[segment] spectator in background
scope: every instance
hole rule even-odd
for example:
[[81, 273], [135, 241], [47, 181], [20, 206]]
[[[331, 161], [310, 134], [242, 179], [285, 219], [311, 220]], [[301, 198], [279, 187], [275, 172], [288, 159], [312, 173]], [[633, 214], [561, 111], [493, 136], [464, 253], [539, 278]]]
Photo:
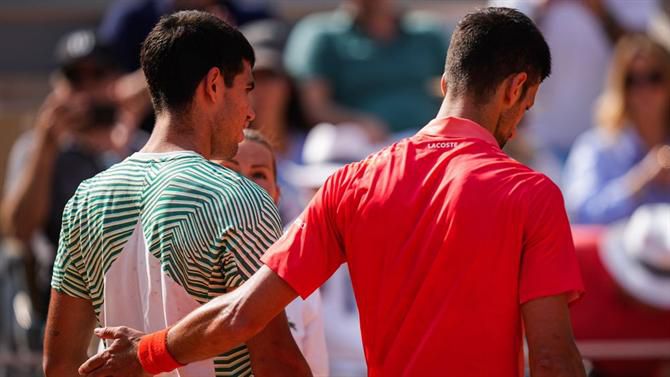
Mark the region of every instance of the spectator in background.
[[288, 71], [298, 79], [308, 117], [312, 123], [327, 122], [335, 124], [346, 122], [355, 123], [364, 127], [374, 141], [383, 140], [390, 133], [407, 133], [429, 121], [439, 107], [439, 78], [443, 72], [446, 44], [443, 30], [432, 24], [428, 18], [401, 12], [390, 0], [350, 0], [343, 2], [340, 8], [332, 12], [311, 15], [300, 21], [295, 27], [289, 38], [285, 58]]
[[294, 82], [284, 69], [282, 53], [287, 32], [287, 27], [278, 21], [270, 20], [251, 22], [240, 29], [254, 48], [256, 56], [256, 63], [253, 69], [256, 88], [251, 94], [251, 98], [256, 117], [250, 125], [251, 128], [259, 130], [271, 144], [276, 155], [277, 171], [277, 181], [282, 193], [278, 206], [283, 225], [287, 225], [297, 217], [307, 203], [298, 188], [287, 179], [286, 174], [294, 165], [302, 163], [302, 151], [309, 125], [305, 118]]
[[34, 303], [38, 312], [45, 318], [49, 295], [49, 285], [55, 249], [58, 243], [63, 208], [81, 181], [93, 176], [140, 147], [145, 139], [141, 134], [130, 130], [119, 124], [117, 107], [105, 95], [105, 87], [118, 77], [114, 67], [104, 54], [91, 31], [76, 31], [62, 38], [55, 52], [60, 65], [53, 79], [53, 91], [46, 99], [37, 116], [34, 128], [21, 135], [11, 150], [1, 213], [5, 234], [21, 241], [32, 251], [36, 265], [36, 283], [37, 296]]
[[589, 359], [593, 364], [593, 375], [600, 377], [628, 377], [633, 376], [666, 377], [670, 375], [670, 275], [670, 203], [641, 206], [630, 218], [606, 228], [596, 227], [579, 227], [574, 230], [575, 246], [587, 293], [582, 301], [571, 307], [571, 316], [575, 338], [584, 358]]
[[[292, 335], [315, 376], [328, 376], [329, 372], [328, 364], [328, 356], [324, 331], [323, 314], [320, 294], [318, 289], [306, 299], [297, 298], [288, 305], [285, 309]], [[277, 184], [277, 167], [273, 149], [268, 141], [259, 131], [251, 129], [244, 129], [244, 142], [239, 144], [236, 155], [228, 160], [214, 161], [237, 172], [257, 184], [267, 192], [276, 204], [280, 201], [281, 190]]]
[[626, 31], [644, 31], [651, 17], [657, 9], [657, 0], [587, 0], [571, 1], [549, 0], [490, 0], [491, 4], [518, 8], [533, 18], [541, 29], [552, 51], [552, 73], [538, 94], [535, 106], [528, 114], [525, 128], [520, 130], [520, 143], [524, 138], [535, 156], [530, 166], [545, 173], [558, 182], [570, 149], [576, 138], [591, 126], [594, 105], [604, 83], [605, 76], [603, 68], [610, 60], [614, 44]]
[[565, 168], [564, 185], [566, 192], [566, 205], [573, 222], [606, 224], [628, 217], [642, 204], [665, 202], [670, 203], [670, 95], [670, 54], [661, 46], [646, 36], [636, 35], [622, 38], [615, 51], [607, 82], [597, 108], [597, 127], [588, 131], [578, 138], [570, 154]]

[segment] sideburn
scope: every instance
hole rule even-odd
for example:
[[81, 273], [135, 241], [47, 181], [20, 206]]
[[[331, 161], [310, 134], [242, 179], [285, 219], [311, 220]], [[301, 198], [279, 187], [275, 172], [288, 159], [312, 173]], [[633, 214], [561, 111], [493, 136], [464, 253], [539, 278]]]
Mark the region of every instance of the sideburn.
[[504, 147], [509, 139], [507, 136], [502, 134], [500, 130], [502, 126], [510, 121], [510, 117], [509, 113], [512, 112], [516, 113], [521, 105], [525, 100], [529, 89], [531, 85], [529, 81], [526, 81], [523, 85], [521, 94], [513, 107], [507, 111], [501, 112], [497, 120], [494, 130], [493, 134], [501, 149]]

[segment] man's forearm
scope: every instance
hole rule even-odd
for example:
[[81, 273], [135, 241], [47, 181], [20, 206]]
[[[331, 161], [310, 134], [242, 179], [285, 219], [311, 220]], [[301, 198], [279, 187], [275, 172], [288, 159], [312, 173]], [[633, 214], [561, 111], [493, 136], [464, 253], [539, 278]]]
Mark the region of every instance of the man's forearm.
[[567, 298], [565, 294], [556, 295], [538, 298], [525, 303], [521, 307], [528, 346], [531, 377], [586, 377], [580, 354], [575, 344], [570, 322]]
[[240, 299], [238, 291], [234, 291], [216, 298], [188, 315], [169, 330], [167, 340], [168, 349], [172, 356], [181, 364], [185, 364], [213, 357], [222, 353], [243, 342], [260, 330], [251, 323], [240, 312]]
[[142, 336], [141, 332], [123, 327], [102, 329], [95, 334], [105, 339], [115, 339], [111, 346], [103, 353], [93, 357], [80, 367], [80, 373], [93, 377], [112, 376], [141, 376], [141, 369], [155, 374], [168, 371], [185, 364], [214, 357], [229, 350], [233, 347], [246, 342], [251, 354], [265, 350], [273, 353], [275, 345], [282, 348], [280, 358], [272, 357], [262, 360], [277, 368], [296, 369], [292, 375], [300, 376], [309, 375], [309, 369], [291, 337], [287, 322], [284, 316], [280, 316], [278, 321], [270, 322], [298, 295], [287, 283], [266, 266], [262, 266], [250, 279], [237, 289], [221, 296], [200, 307], [185, 317], [167, 331], [167, 337], [165, 330]]
[[295, 293], [286, 283], [267, 267], [263, 267], [238, 289], [218, 297], [189, 314], [169, 330], [167, 338], [167, 348], [171, 355], [180, 363], [185, 364], [213, 357], [222, 353], [248, 340], [258, 333], [274, 318], [283, 310], [286, 305], [296, 297]]
[[563, 355], [561, 358], [554, 355], [535, 355], [531, 354], [529, 358], [530, 370], [531, 377], [584, 377], [586, 376], [583, 364], [580, 356], [576, 348], [568, 355]]
[[91, 339], [91, 335], [96, 322], [96, 317], [90, 301], [70, 296], [52, 289], [47, 322], [44, 337], [44, 347], [43, 366], [45, 377], [76, 376], [78, 367], [87, 357], [86, 352]]
[[77, 371], [79, 366], [86, 360], [86, 355], [77, 360], [64, 360], [61, 358], [58, 360], [52, 360], [55, 359], [59, 359], [53, 357], [49, 358], [45, 356], [43, 359], [43, 370], [45, 377], [75, 376], [79, 375]]
[[44, 223], [50, 206], [50, 194], [53, 177], [53, 171], [58, 148], [54, 140], [48, 140], [46, 136], [37, 135], [33, 153], [27, 167], [20, 176], [15, 190], [8, 194], [2, 206], [3, 225], [7, 234], [27, 242], [34, 231]]
[[295, 298], [294, 294], [282, 298], [280, 294], [276, 297], [255, 297], [244, 293], [251, 291], [256, 286], [254, 276], [250, 281], [236, 290], [215, 299], [190, 314], [169, 330], [167, 338], [167, 350], [178, 363], [186, 364], [218, 355], [246, 341], [251, 357], [252, 368], [256, 376], [311, 376], [311, 370], [294, 341], [289, 329], [286, 317], [282, 311], [287, 301]]
[[272, 376], [273, 377], [296, 377], [311, 376], [311, 372], [310, 367], [302, 354], [291, 333], [286, 315], [282, 312], [269, 323], [262, 331], [246, 342], [250, 355], [253, 374], [258, 377]]

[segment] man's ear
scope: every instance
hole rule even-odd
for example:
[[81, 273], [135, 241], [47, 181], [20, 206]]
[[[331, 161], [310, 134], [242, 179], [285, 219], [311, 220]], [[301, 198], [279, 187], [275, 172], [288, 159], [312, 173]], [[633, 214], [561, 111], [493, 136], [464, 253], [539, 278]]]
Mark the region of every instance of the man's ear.
[[445, 95], [446, 97], [447, 89], [447, 84], [446, 73], [444, 73], [441, 77], [440, 81], [440, 85], [443, 98]]
[[510, 107], [514, 105], [523, 99], [524, 91], [524, 87], [528, 79], [528, 73], [522, 72], [510, 75], [505, 81], [504, 86], [504, 95], [503, 102], [506, 107]]
[[212, 67], [206, 74], [202, 83], [204, 85], [203, 89], [205, 97], [208, 101], [215, 102], [218, 100], [218, 96], [220, 95], [219, 91], [224, 90], [222, 83], [220, 79], [222, 75], [220, 69], [216, 67]]

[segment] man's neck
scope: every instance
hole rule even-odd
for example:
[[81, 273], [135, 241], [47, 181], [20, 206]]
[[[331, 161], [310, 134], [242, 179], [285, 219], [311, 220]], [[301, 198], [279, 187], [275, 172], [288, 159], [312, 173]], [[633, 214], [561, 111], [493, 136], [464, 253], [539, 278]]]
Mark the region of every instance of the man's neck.
[[166, 112], [157, 115], [154, 128], [148, 141], [140, 152], [153, 153], [160, 153], [182, 151], [193, 151], [208, 159], [211, 155], [211, 138], [206, 134], [208, 130], [194, 127], [195, 122], [187, 117], [176, 117]]
[[445, 98], [436, 117], [437, 118], [456, 117], [470, 120], [478, 124], [488, 131], [493, 135], [497, 122], [495, 116], [489, 111], [487, 111], [487, 106], [479, 104], [468, 98], [458, 97], [460, 98]]

